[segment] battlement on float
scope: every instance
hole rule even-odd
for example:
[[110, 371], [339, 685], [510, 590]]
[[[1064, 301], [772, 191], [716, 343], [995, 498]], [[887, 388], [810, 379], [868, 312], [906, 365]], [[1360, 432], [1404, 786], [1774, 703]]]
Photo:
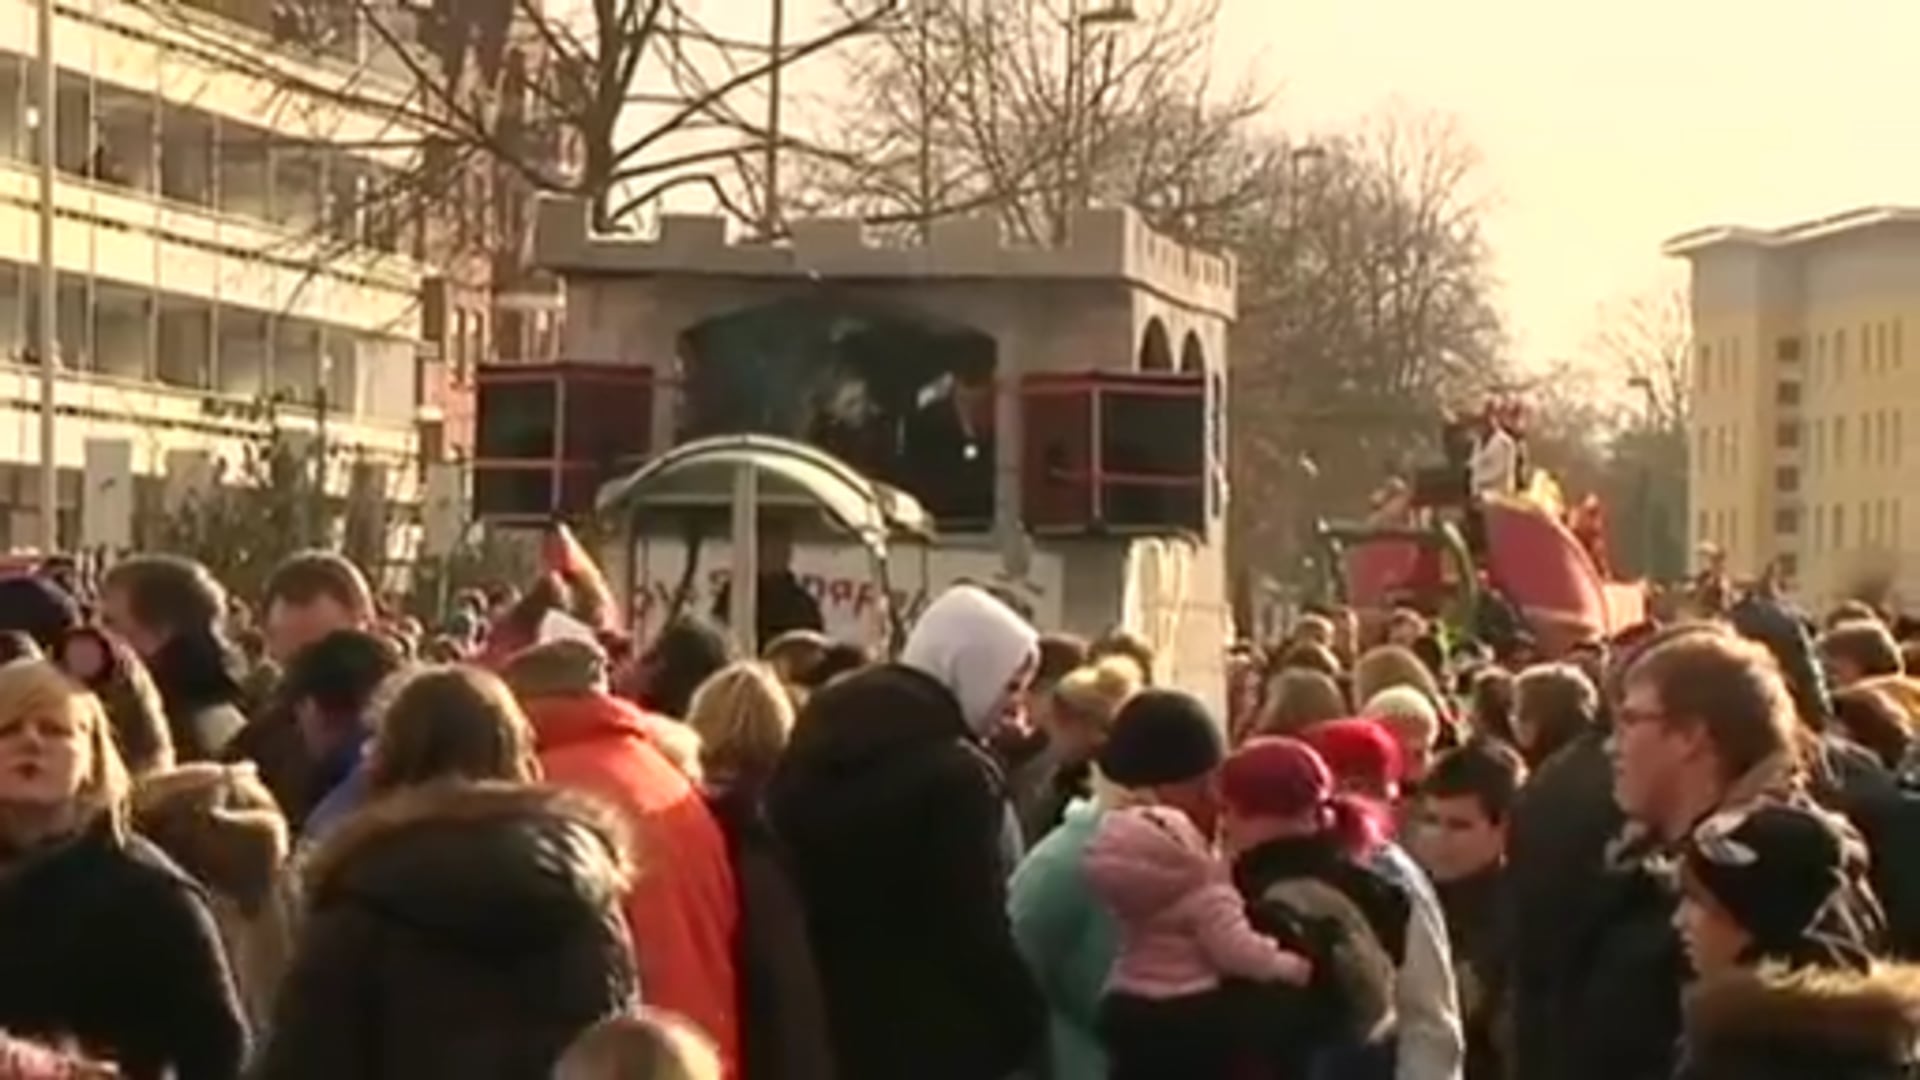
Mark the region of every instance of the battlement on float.
[[1127, 282], [1179, 304], [1231, 320], [1236, 314], [1237, 266], [1233, 257], [1192, 248], [1153, 231], [1131, 207], [1099, 207], [1072, 214], [1064, 243], [1053, 247], [1010, 243], [994, 218], [976, 216], [935, 221], [925, 244], [884, 243], [858, 218], [825, 218], [794, 221], [787, 239], [772, 243], [734, 238], [725, 217], [704, 215], [663, 215], [655, 235], [593, 232], [589, 204], [576, 198], [544, 197], [539, 204], [536, 228], [536, 262], [560, 274], [650, 275], [659, 274], [838, 280], [964, 280], [968, 279]]

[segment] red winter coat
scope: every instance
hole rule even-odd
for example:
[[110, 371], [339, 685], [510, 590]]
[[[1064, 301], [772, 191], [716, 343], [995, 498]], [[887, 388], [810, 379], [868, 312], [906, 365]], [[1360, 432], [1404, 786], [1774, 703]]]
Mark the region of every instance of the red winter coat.
[[724, 835], [698, 790], [660, 751], [648, 733], [648, 718], [629, 702], [604, 694], [535, 697], [523, 702], [536, 734], [539, 757], [548, 783], [596, 794], [623, 812], [634, 831], [639, 875], [625, 903], [645, 1003], [684, 1015], [712, 1037], [720, 1049], [730, 1078], [738, 1077], [738, 1022], [734, 946], [739, 918], [736, 885]]

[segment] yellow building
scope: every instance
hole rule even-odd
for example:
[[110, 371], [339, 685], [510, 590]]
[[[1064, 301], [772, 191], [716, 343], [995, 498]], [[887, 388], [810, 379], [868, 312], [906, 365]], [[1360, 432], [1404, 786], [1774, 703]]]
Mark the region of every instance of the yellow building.
[[1920, 208], [1868, 208], [1774, 230], [1715, 226], [1668, 240], [1663, 251], [1690, 262], [1694, 352], [1690, 445], [1690, 537], [1725, 549], [1735, 574], [1753, 574], [1778, 559], [1807, 603], [1830, 603], [1861, 574], [1882, 567], [1895, 573], [1905, 596], [1920, 595], [1920, 502], [1920, 450], [1910, 449], [1909, 432], [1920, 436], [1920, 417], [1905, 419], [1920, 402]]

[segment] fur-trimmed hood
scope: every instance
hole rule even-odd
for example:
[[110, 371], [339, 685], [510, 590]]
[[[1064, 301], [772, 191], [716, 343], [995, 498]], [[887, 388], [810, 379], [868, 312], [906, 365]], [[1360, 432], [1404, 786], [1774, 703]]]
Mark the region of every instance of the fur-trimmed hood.
[[141, 778], [134, 790], [131, 802], [134, 827], [209, 889], [234, 901], [244, 910], [252, 913], [269, 900], [289, 852], [289, 830], [282, 813], [251, 763], [227, 764], [196, 762]]
[[1739, 969], [1700, 980], [1687, 990], [1684, 1001], [1688, 1052], [1691, 1057], [1709, 1061], [1730, 1055], [1762, 1057], [1814, 1057], [1885, 1065], [1908, 1064], [1920, 1059], [1920, 966], [1887, 963], [1865, 972], [1803, 968], [1794, 971], [1775, 965]]
[[1375, 1042], [1392, 1031], [1396, 1018], [1397, 968], [1358, 905], [1331, 884], [1312, 877], [1274, 883], [1260, 899], [1265, 903], [1278, 905], [1325, 931], [1324, 948], [1316, 951], [1332, 962], [1326, 976], [1345, 1002], [1350, 1034], [1362, 1042]]
[[315, 914], [335, 905], [359, 905], [412, 930], [473, 951], [510, 952], [541, 947], [616, 908], [631, 879], [628, 833], [614, 810], [583, 794], [546, 787], [495, 783], [448, 783], [380, 796], [348, 820], [315, 852], [304, 873], [305, 897]]

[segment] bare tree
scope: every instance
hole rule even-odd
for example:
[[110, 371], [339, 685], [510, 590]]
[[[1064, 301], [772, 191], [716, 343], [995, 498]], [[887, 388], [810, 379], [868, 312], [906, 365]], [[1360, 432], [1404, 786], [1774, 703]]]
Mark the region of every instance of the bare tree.
[[1231, 459], [1234, 482], [1232, 533], [1238, 561], [1248, 573], [1282, 578], [1301, 571], [1307, 527], [1313, 519], [1358, 516], [1382, 480], [1423, 464], [1432, 453], [1445, 409], [1470, 407], [1492, 389], [1516, 389], [1504, 358], [1504, 335], [1491, 299], [1493, 283], [1474, 182], [1478, 158], [1449, 122], [1435, 117], [1394, 112], [1351, 136], [1281, 148], [1269, 158], [1285, 163], [1264, 173], [1264, 198], [1232, 221], [1230, 242], [1241, 257], [1242, 317], [1233, 342]]
[[1693, 344], [1689, 303], [1684, 289], [1670, 288], [1639, 294], [1603, 308], [1600, 324], [1588, 349], [1597, 366], [1620, 375], [1623, 389], [1632, 392], [1626, 407], [1638, 417], [1632, 422], [1664, 433], [1684, 430], [1691, 402]]
[[1587, 429], [1587, 444], [1601, 450], [1601, 469], [1587, 490], [1599, 495], [1611, 508], [1612, 547], [1627, 570], [1654, 579], [1677, 580], [1688, 571], [1687, 528], [1688, 416], [1691, 402], [1692, 342], [1688, 301], [1682, 289], [1664, 289], [1636, 295], [1603, 307], [1578, 384], [1586, 388], [1578, 404], [1564, 403], [1569, 413], [1577, 412]]
[[[279, 0], [274, 4], [239, 5], [223, 0], [134, 0], [159, 15], [220, 66], [286, 90], [286, 101], [344, 108], [390, 121], [380, 150], [415, 152], [416, 165], [387, 177], [383, 190], [362, 193], [368, 202], [442, 200], [455, 196], [476, 162], [506, 170], [532, 191], [562, 193], [591, 201], [600, 227], [613, 227], [674, 189], [699, 186], [744, 217], [731, 176], [773, 136], [743, 113], [738, 101], [779, 67], [790, 67], [887, 24], [900, 0], [864, 0], [826, 29], [772, 53], [710, 34], [683, 0], [319, 0]], [[208, 11], [254, 23], [277, 47], [214, 29], [203, 16]], [[635, 107], [646, 110], [646, 122], [634, 123]]]
[[1240, 260], [1241, 320], [1234, 335], [1231, 392], [1232, 534], [1239, 567], [1249, 575], [1283, 575], [1297, 569], [1309, 517], [1356, 512], [1374, 487], [1434, 440], [1443, 403], [1501, 383], [1503, 335], [1495, 312], [1473, 150], [1443, 118], [1393, 113], [1357, 132], [1311, 144], [1262, 131], [1263, 96], [1252, 84], [1215, 85], [1209, 55], [1215, 0], [1158, 0], [1133, 6], [1134, 18], [1124, 24], [1075, 23], [1070, 15], [1102, 7], [1059, 0], [975, 0], [913, 6], [891, 35], [867, 40], [849, 52], [845, 90], [830, 102], [840, 120], [815, 137], [837, 156], [809, 162], [808, 207], [906, 226], [964, 212], [993, 212], [1012, 236], [1035, 243], [1059, 238], [1074, 208], [1092, 201], [1134, 205], [1156, 228], [1186, 241], [1234, 251]]
[[[914, 1], [888, 34], [870, 36], [844, 54], [842, 89], [828, 101], [812, 153], [799, 155], [807, 183], [800, 196], [808, 209], [859, 214], [874, 223], [920, 224], [954, 213], [992, 211], [1013, 236], [1033, 243], [1060, 239], [1074, 208], [1096, 202], [1133, 205], [1161, 229], [1181, 234], [1251, 199], [1258, 154], [1249, 154], [1245, 131], [1265, 102], [1249, 85], [1218, 87], [1213, 82], [1210, 53], [1218, 0], [1152, 0], [1128, 7], [1055, 0], [972, 0], [966, 4]], [[838, 0], [848, 18], [855, 17], [855, 0]]]

